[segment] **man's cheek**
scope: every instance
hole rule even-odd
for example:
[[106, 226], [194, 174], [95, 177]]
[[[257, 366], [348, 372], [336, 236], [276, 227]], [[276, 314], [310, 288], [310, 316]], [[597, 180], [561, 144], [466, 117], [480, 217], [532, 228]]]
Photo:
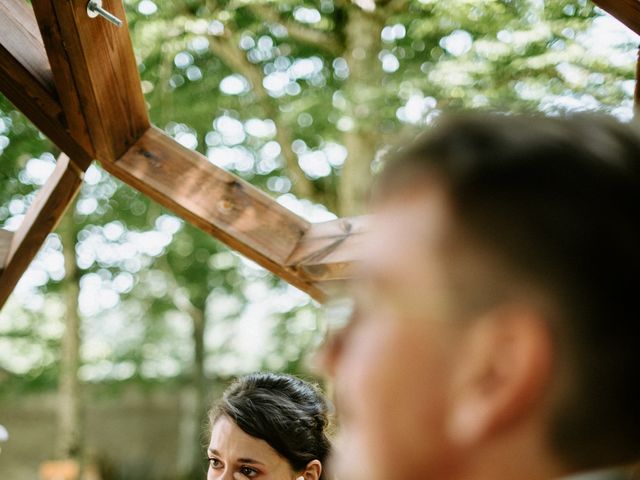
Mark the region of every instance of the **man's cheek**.
[[[378, 335], [373, 328], [362, 328], [353, 335], [343, 354], [343, 361], [341, 366], [342, 374], [346, 383], [348, 388], [351, 389], [353, 394], [361, 395], [376, 392], [368, 392], [368, 389], [373, 387], [370, 384], [376, 381], [376, 377], [380, 371], [380, 364], [381, 359], [379, 355], [381, 348]], [[362, 402], [370, 400], [368, 397], [355, 397], [355, 401]]]
[[342, 425], [340, 434], [335, 445], [333, 463], [339, 478], [354, 480], [361, 480], [388, 479], [379, 475], [380, 460], [383, 453], [382, 442], [378, 441], [377, 433], [371, 431], [372, 427], [375, 431], [374, 421], [365, 423], [356, 422], [355, 426], [350, 421]]
[[[335, 377], [336, 400], [339, 416], [343, 425], [348, 428], [356, 429], [361, 432], [374, 417], [379, 394], [380, 381], [377, 377], [379, 373], [378, 359], [376, 353], [376, 345], [367, 329], [361, 329], [352, 336], [345, 345], [340, 360], [336, 366]], [[348, 434], [355, 435], [355, 431]]]

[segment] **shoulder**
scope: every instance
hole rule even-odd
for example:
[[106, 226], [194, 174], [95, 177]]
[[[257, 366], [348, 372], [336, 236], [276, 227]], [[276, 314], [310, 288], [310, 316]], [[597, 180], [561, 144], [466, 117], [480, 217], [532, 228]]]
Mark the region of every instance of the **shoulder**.
[[587, 472], [578, 474], [571, 476], [565, 477], [557, 480], [634, 480], [633, 475], [628, 472], [624, 470], [618, 469], [612, 469], [610, 470], [604, 470], [591, 472]]

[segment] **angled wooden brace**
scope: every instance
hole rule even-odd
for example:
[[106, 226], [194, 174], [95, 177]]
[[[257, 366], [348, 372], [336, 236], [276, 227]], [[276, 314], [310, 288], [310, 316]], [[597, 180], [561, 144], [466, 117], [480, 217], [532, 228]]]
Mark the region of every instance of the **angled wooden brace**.
[[82, 182], [83, 172], [63, 154], [58, 159], [53, 173], [37, 194], [26, 215], [19, 229], [13, 234], [0, 230], [0, 261], [3, 257], [3, 246], [4, 250], [3, 267], [0, 272], [0, 308], [5, 303], [7, 299], [50, 233], [54, 230], [59, 221], [78, 192]]
[[606, 11], [636, 33], [640, 35], [640, 3], [636, 0], [592, 0], [596, 5]]
[[371, 218], [367, 216], [360, 217], [342, 218], [326, 222], [312, 224], [287, 260], [286, 264], [304, 278], [320, 286], [327, 283], [357, 278], [357, 262], [362, 258], [364, 242], [370, 227]]

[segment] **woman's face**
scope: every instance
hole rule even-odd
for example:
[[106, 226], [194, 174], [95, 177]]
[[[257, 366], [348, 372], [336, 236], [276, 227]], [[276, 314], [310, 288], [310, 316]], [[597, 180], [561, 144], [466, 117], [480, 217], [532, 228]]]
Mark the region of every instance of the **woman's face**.
[[249, 479], [272, 480], [296, 480], [296, 474], [287, 460], [280, 455], [266, 441], [248, 435], [226, 416], [222, 415], [217, 419], [213, 425], [208, 452], [209, 464], [207, 480], [244, 480]]

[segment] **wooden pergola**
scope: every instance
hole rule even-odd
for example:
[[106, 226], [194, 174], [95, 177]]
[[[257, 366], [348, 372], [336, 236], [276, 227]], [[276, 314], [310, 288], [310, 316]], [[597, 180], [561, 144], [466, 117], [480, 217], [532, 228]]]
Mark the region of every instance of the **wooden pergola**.
[[20, 110], [62, 151], [52, 175], [38, 193], [16, 233], [0, 230], [0, 307], [4, 304], [20, 278], [79, 190], [86, 170], [95, 158], [108, 172], [285, 280], [320, 300], [324, 298], [325, 284], [348, 277], [365, 223], [365, 218], [355, 218], [312, 224], [287, 209], [245, 181], [213, 165], [202, 155], [186, 148], [150, 124], [130, 37], [121, 0], [104, 0], [103, 8], [125, 22], [120, 28], [99, 17], [89, 18], [86, 0], [34, 0], [31, 7], [25, 0], [1, 0], [0, 5], [0, 91]]
[[[348, 218], [314, 224], [296, 215], [245, 181], [213, 165], [202, 155], [184, 147], [150, 123], [121, 0], [103, 0], [103, 8], [125, 22], [120, 28], [100, 17], [92, 18], [87, 13], [88, 0], [33, 0], [31, 6], [24, 0], [1, 0], [0, 5], [0, 91], [62, 151], [52, 175], [38, 193], [19, 229], [13, 233], [0, 229], [0, 308], [4, 304], [20, 278], [79, 190], [86, 170], [95, 158], [108, 172], [285, 280], [321, 301], [328, 284], [350, 277], [366, 230], [366, 217]], [[640, 34], [640, 0], [595, 0], [596, 4], [613, 15], [634, 31]]]

